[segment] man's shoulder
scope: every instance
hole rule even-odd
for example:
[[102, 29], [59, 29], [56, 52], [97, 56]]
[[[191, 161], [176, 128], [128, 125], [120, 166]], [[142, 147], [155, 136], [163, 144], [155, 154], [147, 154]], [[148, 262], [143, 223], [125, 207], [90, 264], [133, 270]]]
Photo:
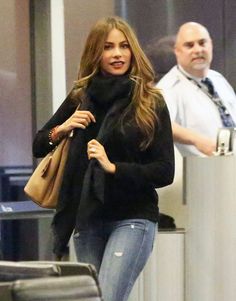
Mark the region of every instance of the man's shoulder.
[[220, 72], [210, 69], [207, 76], [213, 81], [214, 85], [220, 86], [218, 85], [227, 86], [229, 89], [229, 87], [233, 89], [231, 85], [228, 81]]
[[180, 82], [180, 74], [178, 70], [177, 66], [175, 66], [164, 76], [163, 76], [157, 84], [157, 87], [160, 88], [164, 89], [173, 87]]
[[215, 70], [211, 69], [208, 71], [208, 76], [211, 78], [220, 78], [225, 79], [225, 77], [219, 72]]

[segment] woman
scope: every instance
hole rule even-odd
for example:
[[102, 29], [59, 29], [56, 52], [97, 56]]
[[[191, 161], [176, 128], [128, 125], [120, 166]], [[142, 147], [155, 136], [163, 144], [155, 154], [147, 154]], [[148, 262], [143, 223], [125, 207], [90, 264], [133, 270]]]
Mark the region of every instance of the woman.
[[93, 263], [98, 272], [104, 299], [108, 301], [120, 301], [127, 300], [134, 283], [145, 264], [152, 250], [158, 219], [158, 199], [155, 189], [172, 183], [174, 174], [174, 156], [171, 126], [167, 108], [159, 91], [153, 87], [154, 73], [132, 30], [126, 22], [116, 16], [99, 21], [92, 29], [88, 37], [81, 60], [78, 79], [72, 91], [54, 115], [36, 136], [34, 141], [33, 150], [36, 157], [44, 156], [48, 152], [66, 135], [74, 130], [62, 185], [60, 191], [59, 202], [52, 226], [53, 226], [55, 240], [54, 251], [58, 256], [62, 256], [72, 232], [74, 231], [75, 248], [78, 261]]

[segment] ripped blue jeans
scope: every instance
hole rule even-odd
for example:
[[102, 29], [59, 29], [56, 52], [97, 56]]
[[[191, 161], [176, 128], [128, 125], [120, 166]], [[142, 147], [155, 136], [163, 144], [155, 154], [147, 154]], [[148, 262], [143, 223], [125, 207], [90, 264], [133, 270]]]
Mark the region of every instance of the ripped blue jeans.
[[152, 250], [157, 228], [157, 224], [145, 219], [127, 219], [125, 220], [110, 222], [103, 222], [99, 221], [89, 224], [78, 232], [74, 234], [74, 242], [76, 255], [79, 262], [85, 262], [93, 264], [96, 268], [98, 272], [101, 289], [105, 301], [126, 301], [138, 276], [144, 267]]

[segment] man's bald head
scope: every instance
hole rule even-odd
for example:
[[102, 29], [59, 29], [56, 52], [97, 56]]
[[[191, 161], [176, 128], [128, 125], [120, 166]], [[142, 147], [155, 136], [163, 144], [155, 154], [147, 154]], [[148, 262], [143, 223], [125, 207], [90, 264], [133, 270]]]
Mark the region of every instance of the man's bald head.
[[182, 66], [184, 70], [194, 76], [199, 77], [204, 77], [208, 70], [210, 66], [212, 59], [212, 43], [210, 35], [207, 29], [202, 25], [198, 23], [194, 22], [187, 22], [180, 27], [176, 37], [175, 52], [178, 64]]
[[210, 35], [207, 29], [207, 28], [200, 24], [195, 22], [188, 22], [181, 25], [179, 29], [176, 37], [176, 41], [175, 45], [177, 46], [177, 44], [181, 43], [182, 40], [187, 38], [188, 36], [193, 34], [195, 32], [200, 32], [210, 39]]

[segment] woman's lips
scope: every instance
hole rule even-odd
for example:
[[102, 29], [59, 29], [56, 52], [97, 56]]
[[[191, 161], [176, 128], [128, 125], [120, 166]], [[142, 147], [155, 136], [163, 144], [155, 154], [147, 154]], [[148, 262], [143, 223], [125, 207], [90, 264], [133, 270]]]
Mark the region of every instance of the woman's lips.
[[123, 67], [124, 63], [123, 61], [115, 61], [117, 62], [113, 62], [110, 64], [114, 67], [118, 67], [117, 68], [119, 67]]

